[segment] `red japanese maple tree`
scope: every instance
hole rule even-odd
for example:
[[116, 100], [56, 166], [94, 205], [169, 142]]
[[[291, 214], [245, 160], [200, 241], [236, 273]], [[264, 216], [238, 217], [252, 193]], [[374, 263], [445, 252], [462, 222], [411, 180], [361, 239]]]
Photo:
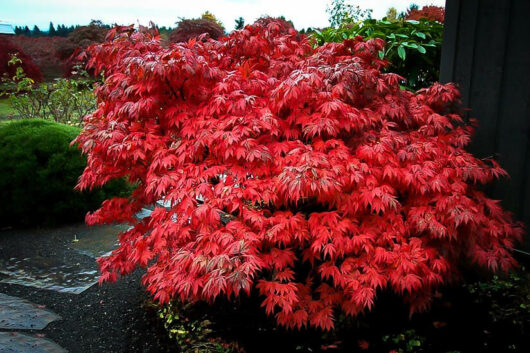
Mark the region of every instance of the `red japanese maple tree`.
[[[140, 266], [148, 268], [143, 280], [151, 294], [162, 303], [176, 297], [186, 300], [213, 300], [218, 296], [235, 297], [255, 290], [264, 297], [263, 306], [282, 326], [332, 328], [337, 310], [353, 315], [372, 307], [378, 291], [390, 290], [404, 297], [413, 311], [425, 309], [435, 290], [458, 274], [458, 263], [467, 258], [495, 270], [513, 267], [512, 246], [522, 235], [521, 226], [513, 222], [511, 216], [480, 190], [480, 185], [506, 174], [493, 160], [479, 160], [464, 150], [473, 132], [457, 112], [459, 94], [455, 86], [437, 84], [414, 94], [399, 88], [399, 76], [380, 71], [387, 63], [377, 58], [384, 42], [358, 38], [313, 49], [306, 38], [276, 22], [251, 25], [220, 40], [193, 40], [163, 48], [156, 34], [135, 31], [130, 27], [112, 29], [106, 43], [89, 48], [89, 64], [98, 70], [105, 70], [106, 82], [97, 89], [99, 108], [85, 119], [84, 129], [76, 141], [88, 156], [88, 165], [77, 186], [82, 189], [101, 185], [114, 178], [127, 177], [136, 187], [130, 198], [107, 199], [98, 211], [87, 216], [87, 223], [129, 222], [134, 226], [120, 236], [120, 247], [100, 260], [102, 281], [113, 281]], [[134, 214], [147, 205], [155, 205], [152, 215], [137, 221]]]

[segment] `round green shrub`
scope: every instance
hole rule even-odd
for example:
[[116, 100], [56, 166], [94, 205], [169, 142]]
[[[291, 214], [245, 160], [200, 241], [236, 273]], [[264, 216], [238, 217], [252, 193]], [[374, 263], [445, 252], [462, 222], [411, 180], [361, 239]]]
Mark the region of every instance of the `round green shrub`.
[[130, 189], [124, 180], [118, 180], [101, 189], [83, 192], [73, 190], [86, 165], [86, 159], [75, 146], [70, 146], [70, 142], [80, 133], [79, 128], [38, 119], [27, 119], [0, 123], [0, 227], [11, 226], [49, 226], [82, 220], [87, 212], [98, 208], [104, 199], [114, 196], [121, 196]]

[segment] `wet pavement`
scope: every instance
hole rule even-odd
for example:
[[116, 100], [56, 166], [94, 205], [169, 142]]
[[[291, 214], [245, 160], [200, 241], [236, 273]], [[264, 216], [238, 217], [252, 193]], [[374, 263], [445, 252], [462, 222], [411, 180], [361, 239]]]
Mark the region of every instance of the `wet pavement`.
[[17, 332], [0, 332], [0, 353], [66, 353], [67, 351], [52, 341], [48, 339], [34, 335]]
[[[125, 224], [88, 227], [84, 223], [51, 229], [7, 230], [0, 231], [0, 283], [13, 284], [64, 293], [80, 294], [98, 282], [99, 274], [96, 259], [109, 253], [118, 246], [118, 234], [129, 227]], [[0, 353], [62, 353], [67, 351], [40, 333], [49, 323], [62, 318], [42, 305], [35, 304], [27, 300], [0, 293]], [[152, 210], [144, 209], [136, 216], [140, 219], [149, 215]], [[27, 332], [14, 332], [22, 330]]]
[[[99, 274], [96, 258], [108, 253], [118, 246], [117, 235], [120, 231], [127, 229], [127, 225], [114, 225], [95, 227], [89, 227], [84, 224], [53, 229], [16, 230], [0, 232], [0, 283], [14, 284], [72, 294], [80, 294], [97, 282]], [[41, 305], [34, 304], [26, 300], [0, 293], [0, 330], [5, 330], [0, 333], [0, 353], [27, 353], [31, 352], [54, 353], [67, 352], [51, 340], [45, 338], [43, 334], [16, 332], [12, 330], [43, 330], [50, 322], [61, 320], [59, 316]]]
[[[52, 229], [12, 230], [0, 232], [0, 283], [14, 284], [65, 293], [80, 294], [97, 282], [99, 274], [96, 258], [106, 254], [118, 246], [117, 239], [118, 233], [127, 229], [127, 225], [114, 225], [91, 227], [84, 225], [75, 225]], [[67, 352], [58, 345], [37, 332], [43, 329], [51, 322], [62, 319], [42, 305], [35, 304], [23, 299], [0, 293], [0, 331], [0, 353], [27, 353], [31, 352], [54, 353]], [[31, 332], [16, 332], [12, 330], [30, 330]]]
[[[0, 293], [0, 330], [24, 330], [39, 331], [45, 328], [48, 324], [61, 318], [50, 310], [48, 310], [42, 305], [35, 304], [23, 299], [7, 295]], [[0, 353], [62, 353], [67, 351], [52, 341], [45, 338], [43, 334], [39, 333], [34, 334], [11, 331], [0, 331]]]
[[[57, 242], [55, 250], [44, 252], [37, 245], [19, 252], [15, 251], [4, 251], [11, 256], [0, 257], [0, 283], [9, 283], [76, 294], [81, 293], [98, 281], [99, 273], [96, 258], [108, 253], [117, 246], [117, 234], [128, 227], [124, 225], [108, 225], [110, 226], [91, 227], [83, 226], [72, 229], [69, 238], [67, 233]], [[38, 239], [44, 239], [48, 237], [49, 230], [33, 230], [31, 235]], [[3, 240], [0, 232], [0, 245]]]
[[19, 298], [10, 296], [0, 293], [0, 329], [43, 330], [50, 322], [60, 319], [60, 317], [43, 306], [34, 304], [26, 300]]

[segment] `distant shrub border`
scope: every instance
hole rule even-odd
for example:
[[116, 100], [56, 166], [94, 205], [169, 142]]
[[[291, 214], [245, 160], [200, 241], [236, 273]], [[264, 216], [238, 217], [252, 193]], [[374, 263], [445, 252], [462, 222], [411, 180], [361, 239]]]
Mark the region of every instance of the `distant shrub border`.
[[28, 226], [41, 225], [48, 226], [77, 221], [82, 221], [86, 213], [97, 208], [103, 200], [112, 195], [124, 194], [128, 187], [123, 180], [119, 180], [104, 188], [82, 193], [74, 190], [78, 178], [85, 168], [86, 160], [75, 146], [70, 147], [70, 143], [80, 132], [79, 128], [38, 119], [29, 119], [0, 123], [0, 227], [13, 226]]

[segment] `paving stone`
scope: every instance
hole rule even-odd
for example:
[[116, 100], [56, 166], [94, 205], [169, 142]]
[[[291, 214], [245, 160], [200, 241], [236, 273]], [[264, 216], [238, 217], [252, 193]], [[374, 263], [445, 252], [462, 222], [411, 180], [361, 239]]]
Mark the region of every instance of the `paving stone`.
[[135, 217], [139, 220], [140, 220], [147, 217], [151, 215], [152, 211], [152, 210], [147, 208], [143, 208], [138, 212], [136, 213]]
[[45, 338], [18, 332], [0, 332], [0, 353], [66, 353], [67, 351], [52, 341]]
[[28, 329], [39, 330], [43, 329], [51, 322], [60, 319], [58, 315], [49, 310], [43, 308], [24, 299], [10, 296], [0, 293], [0, 329]]

